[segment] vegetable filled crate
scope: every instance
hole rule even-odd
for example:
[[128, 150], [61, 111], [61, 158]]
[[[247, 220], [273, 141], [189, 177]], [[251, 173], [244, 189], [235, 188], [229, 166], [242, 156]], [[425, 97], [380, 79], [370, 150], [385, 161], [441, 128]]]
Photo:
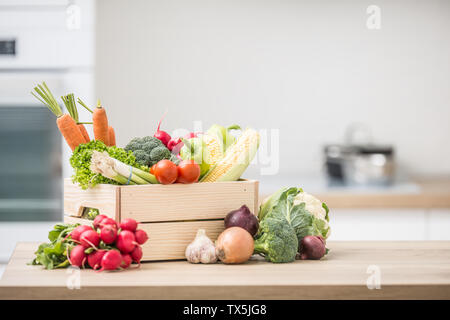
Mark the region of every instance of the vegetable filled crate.
[[65, 179], [64, 184], [64, 201], [65, 223], [77, 223], [91, 225], [93, 221], [83, 218], [85, 212], [91, 208], [98, 209], [100, 213], [119, 221], [126, 218], [132, 218], [139, 222], [138, 228], [145, 230], [148, 234], [149, 240], [142, 246], [143, 252], [142, 261], [172, 260], [185, 259], [185, 248], [195, 237], [197, 230], [201, 228], [206, 230], [207, 235], [214, 241], [224, 229], [224, 219], [228, 212], [237, 209], [244, 204], [248, 206], [253, 213], [257, 214], [258, 198], [258, 181], [252, 180], [242, 180], [238, 181], [164, 185], [156, 184], [150, 185], [124, 186], [102, 184], [90, 189], [84, 190], [72, 183], [70, 179]]

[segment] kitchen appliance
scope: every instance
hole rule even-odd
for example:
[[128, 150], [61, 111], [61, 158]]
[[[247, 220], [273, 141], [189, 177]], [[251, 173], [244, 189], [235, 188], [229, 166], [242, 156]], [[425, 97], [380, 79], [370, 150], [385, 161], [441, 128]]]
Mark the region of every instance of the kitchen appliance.
[[[332, 144], [324, 146], [325, 164], [326, 170], [329, 180], [333, 184], [364, 185], [390, 185], [394, 180], [395, 170], [394, 147], [389, 145], [379, 145], [372, 142], [370, 131], [365, 127], [361, 125], [352, 125], [347, 129], [346, 136], [346, 143], [342, 144]], [[365, 135], [365, 142], [356, 142], [356, 137], [362, 133]]]
[[[62, 178], [71, 176], [69, 160], [71, 152], [61, 137], [55, 124], [55, 117], [30, 93], [37, 83], [46, 82], [58, 100], [61, 95], [73, 92], [90, 104], [94, 104], [94, 26], [95, 2], [88, 0], [71, 1], [63, 0], [0, 0], [0, 230], [3, 239], [9, 239], [0, 243], [0, 262], [8, 257], [18, 239], [29, 241], [45, 240], [49, 225], [62, 220], [63, 215], [62, 200]], [[86, 111], [80, 109], [80, 121], [88, 121], [89, 115]], [[25, 237], [22, 230], [30, 230]]]

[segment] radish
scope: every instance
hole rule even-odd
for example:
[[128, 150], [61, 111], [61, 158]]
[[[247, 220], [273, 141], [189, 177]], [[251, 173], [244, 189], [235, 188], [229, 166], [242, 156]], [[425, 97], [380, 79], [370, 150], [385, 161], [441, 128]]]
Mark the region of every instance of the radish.
[[98, 233], [95, 231], [91, 229], [84, 232], [80, 235], [80, 244], [86, 248], [91, 247], [97, 247], [100, 241], [100, 237]]
[[94, 229], [98, 229], [99, 228], [102, 221], [103, 220], [107, 218], [108, 218], [108, 217], [102, 214], [101, 214], [97, 216], [96, 216], [94, 220], [93, 221], [93, 225]]
[[113, 219], [108, 217], [104, 219], [103, 219], [100, 224], [100, 227], [106, 226], [107, 225], [111, 225], [116, 228], [118, 227], [116, 221]]
[[91, 230], [92, 230], [92, 228], [86, 225], [81, 225], [75, 228], [75, 229], [71, 231], [70, 235], [73, 240], [78, 241], [79, 241], [80, 237], [81, 234], [86, 231]]
[[101, 269], [98, 271], [109, 270], [113, 270], [117, 269], [121, 265], [122, 259], [122, 257], [118, 250], [108, 250], [103, 256], [101, 260]]
[[117, 234], [117, 229], [111, 225], [106, 225], [102, 227], [100, 231], [100, 239], [106, 244], [112, 244], [116, 240]]
[[130, 254], [124, 253], [126, 254], [122, 254], [122, 261], [120, 265], [121, 268], [126, 269], [130, 266], [132, 262], [132, 258], [131, 258]]
[[137, 224], [136, 220], [129, 218], [125, 218], [127, 219], [123, 219], [121, 223], [120, 221], [119, 227], [123, 230], [127, 230], [133, 232], [135, 232], [137, 228], [138, 222]]
[[157, 130], [154, 135], [154, 137], [155, 137], [161, 141], [166, 147], [171, 139], [171, 137], [167, 132], [160, 130], [160, 126], [163, 119], [165, 115], [160, 119], [160, 120], [158, 124]]
[[180, 150], [183, 146], [184, 144], [181, 140], [180, 138], [170, 138], [172, 139], [168, 142], [167, 147], [173, 154], [179, 154]]
[[130, 253], [135, 247], [137, 243], [133, 232], [126, 230], [122, 230], [119, 234], [117, 238], [116, 245], [119, 250], [123, 253]]
[[85, 249], [86, 248], [81, 245], [77, 245], [71, 250], [70, 255], [69, 261], [72, 266], [80, 267], [84, 265], [86, 259], [86, 255], [84, 251]]
[[104, 250], [97, 250], [88, 255], [87, 259], [89, 266], [95, 270], [101, 267], [101, 261], [103, 257], [106, 253], [108, 251]]
[[135, 246], [134, 250], [130, 253], [131, 257], [133, 260], [135, 262], [140, 264], [140, 260], [141, 260], [143, 255], [142, 248], [139, 246]]
[[148, 239], [148, 235], [147, 234], [144, 230], [140, 229], [139, 229], [135, 231], [135, 238], [137, 243], [141, 245], [145, 243]]

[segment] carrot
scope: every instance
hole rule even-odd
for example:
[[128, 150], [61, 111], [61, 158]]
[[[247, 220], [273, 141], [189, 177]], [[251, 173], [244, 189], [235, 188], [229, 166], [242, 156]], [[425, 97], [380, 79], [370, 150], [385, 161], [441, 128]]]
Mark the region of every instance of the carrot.
[[107, 117], [105, 109], [101, 106], [100, 102], [99, 100], [97, 106], [93, 112], [93, 124], [94, 136], [96, 140], [99, 140], [103, 142], [107, 145], [109, 145], [109, 133], [108, 127], [109, 129]]
[[90, 138], [88, 133], [84, 125], [80, 123], [77, 125], [80, 131], [85, 139], [86, 143], [89, 142], [90, 142]]
[[109, 141], [109, 146], [116, 146], [115, 132], [112, 126], [110, 126], [108, 127]]
[[91, 140], [90, 139], [89, 135], [84, 125], [84, 124], [79, 122], [79, 117], [75, 101], [74, 94], [72, 93], [61, 97], [70, 115], [75, 121], [76, 122], [79, 129], [84, 138], [86, 144], [87, 143]]
[[57, 102], [53, 95], [47, 86], [45, 82], [43, 84], [36, 87], [34, 89], [37, 95], [33, 92], [30, 93], [34, 96], [45, 105], [48, 107], [48, 108], [57, 118], [56, 122], [59, 129], [72, 151], [80, 144], [85, 143], [85, 139], [79, 129], [75, 120], [68, 114], [63, 114], [61, 108]]
[[80, 144], [85, 144], [85, 139], [81, 133], [80, 130], [75, 121], [69, 114], [65, 114], [59, 117], [58, 117], [56, 122], [59, 129], [72, 151]]
[[[116, 146], [116, 143], [115, 132], [113, 128], [113, 127], [108, 125], [108, 146]], [[81, 105], [87, 110], [92, 113], [96, 112], [94, 111], [87, 106], [79, 97], [77, 101], [80, 105]], [[98, 102], [98, 104], [97, 109], [100, 105], [100, 102]], [[95, 126], [94, 129], [95, 130]], [[95, 131], [94, 132], [95, 135]]]

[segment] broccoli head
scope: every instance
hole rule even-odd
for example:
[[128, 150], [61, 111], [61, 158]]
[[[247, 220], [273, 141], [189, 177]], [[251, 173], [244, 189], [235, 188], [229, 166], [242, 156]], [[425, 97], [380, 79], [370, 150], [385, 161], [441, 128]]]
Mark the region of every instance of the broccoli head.
[[260, 224], [259, 230], [255, 237], [254, 248], [254, 252], [263, 255], [266, 260], [276, 263], [285, 263], [294, 261], [298, 250], [298, 239], [295, 230], [285, 221], [279, 219], [267, 217]]
[[136, 162], [143, 166], [147, 166], [150, 167], [159, 161], [163, 159], [169, 159], [172, 155], [171, 153], [164, 145], [160, 140], [154, 137], [150, 136], [139, 138], [134, 138], [128, 143], [124, 149], [127, 151], [132, 151], [136, 158]]
[[159, 146], [151, 150], [150, 154], [151, 164], [148, 166], [151, 166], [156, 163], [163, 159], [170, 159], [170, 158], [172, 154], [165, 146]]
[[134, 157], [135, 155], [136, 160], [139, 164], [148, 166], [148, 162], [149, 164], [151, 161], [150, 155], [145, 152], [146, 151], [140, 150], [139, 149], [134, 151], [133, 150]]

